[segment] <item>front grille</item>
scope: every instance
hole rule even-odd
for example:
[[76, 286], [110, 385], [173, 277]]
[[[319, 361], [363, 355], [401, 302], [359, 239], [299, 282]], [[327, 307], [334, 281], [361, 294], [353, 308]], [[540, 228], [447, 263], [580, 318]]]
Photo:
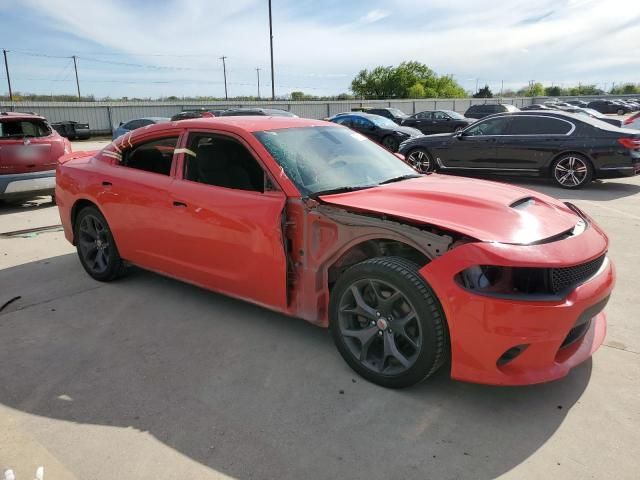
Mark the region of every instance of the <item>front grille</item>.
[[559, 293], [576, 286], [592, 277], [600, 268], [605, 260], [606, 254], [603, 255], [589, 262], [575, 266], [558, 268], [552, 268], [550, 273], [551, 281], [551, 289], [553, 293]]

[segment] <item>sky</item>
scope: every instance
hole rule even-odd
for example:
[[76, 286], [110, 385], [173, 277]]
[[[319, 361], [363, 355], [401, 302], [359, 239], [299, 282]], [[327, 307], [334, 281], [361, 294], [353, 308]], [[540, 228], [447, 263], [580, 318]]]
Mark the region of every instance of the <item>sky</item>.
[[[640, 82], [640, 0], [497, 0], [490, 2], [461, 0], [272, 0], [276, 95], [285, 95], [298, 89], [312, 95], [333, 95], [349, 91], [350, 80], [362, 69], [414, 60], [421, 61], [440, 74], [451, 74], [469, 92], [487, 83], [495, 93], [503, 87], [517, 90], [532, 80], [548, 85], [596, 84], [601, 88], [611, 89], [612, 83]], [[221, 56], [226, 56], [228, 95], [257, 95], [257, 71], [259, 67], [261, 96], [270, 94], [268, 0], [28, 0], [16, 1], [0, 0], [0, 48], [7, 49], [13, 91], [47, 94], [76, 93], [72, 55], [76, 55], [81, 92], [99, 97], [142, 97], [207, 95], [225, 96]], [[4, 70], [0, 75], [0, 92], [7, 92]]]

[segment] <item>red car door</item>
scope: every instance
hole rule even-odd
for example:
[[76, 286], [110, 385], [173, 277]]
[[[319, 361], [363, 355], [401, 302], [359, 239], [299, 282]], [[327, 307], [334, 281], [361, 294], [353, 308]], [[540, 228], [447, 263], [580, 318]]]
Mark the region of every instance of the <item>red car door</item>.
[[209, 132], [191, 132], [187, 138], [185, 152], [174, 181], [169, 188], [173, 212], [170, 218], [173, 229], [173, 255], [176, 265], [174, 275], [205, 287], [280, 310], [286, 308], [286, 262], [282, 231], [282, 214], [286, 199], [285, 194], [273, 185], [254, 152], [240, 139], [228, 135]]
[[143, 267], [170, 274], [173, 266], [170, 243], [171, 226], [164, 221], [172, 211], [169, 195], [170, 186], [173, 181], [172, 170], [173, 155], [179, 138], [177, 133], [169, 136], [134, 140], [132, 146], [122, 151], [122, 159], [102, 169], [96, 178], [100, 184], [99, 203], [113, 232], [121, 257]]

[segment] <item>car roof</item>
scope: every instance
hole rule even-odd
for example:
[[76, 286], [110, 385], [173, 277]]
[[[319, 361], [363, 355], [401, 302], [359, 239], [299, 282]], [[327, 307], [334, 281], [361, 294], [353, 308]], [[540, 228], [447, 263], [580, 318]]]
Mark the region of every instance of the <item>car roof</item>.
[[4, 112], [4, 111], [0, 113], [0, 120], [9, 118], [14, 119], [39, 119], [44, 120], [46, 118], [33, 112]]
[[352, 116], [356, 116], [369, 119], [377, 119], [381, 117], [382, 116], [378, 115], [364, 112], [356, 111], [354, 112], [349, 112], [341, 113], [334, 115], [334, 117], [339, 116], [349, 115]]
[[150, 126], [147, 131], [161, 130], [177, 126], [192, 128], [215, 128], [221, 126], [230, 126], [238, 128], [248, 132], [294, 128], [321, 126], [327, 126], [336, 127], [336, 124], [320, 120], [280, 116], [224, 116], [222, 117], [211, 117], [188, 119], [177, 121], [172, 121], [167, 124], [163, 124], [155, 126]]

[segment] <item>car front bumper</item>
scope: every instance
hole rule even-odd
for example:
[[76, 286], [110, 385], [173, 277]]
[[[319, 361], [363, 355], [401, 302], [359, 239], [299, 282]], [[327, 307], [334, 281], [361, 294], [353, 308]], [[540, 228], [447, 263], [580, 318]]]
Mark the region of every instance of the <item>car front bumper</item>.
[[[608, 242], [606, 236], [593, 224], [579, 236], [540, 245], [521, 246], [492, 243], [469, 243], [454, 249], [424, 266], [419, 272], [431, 286], [439, 298], [448, 322], [451, 348], [451, 377], [470, 382], [500, 385], [522, 385], [546, 382], [563, 377], [575, 366], [589, 358], [604, 340], [606, 329], [605, 315], [602, 310], [609, 298], [615, 282], [615, 271], [612, 263], [607, 258], [596, 274], [575, 288], [564, 298], [553, 300], [511, 299], [480, 295], [465, 289], [454, 280], [456, 273], [475, 265], [493, 265], [529, 267], [561, 267], [577, 265], [605, 254]], [[511, 348], [526, 345], [519, 355], [507, 363], [499, 364], [499, 360]]]
[[22, 198], [27, 197], [41, 195], [50, 195], [54, 193], [55, 185], [55, 170], [50, 170], [46, 171], [32, 172], [25, 173], [0, 175], [0, 199]]

